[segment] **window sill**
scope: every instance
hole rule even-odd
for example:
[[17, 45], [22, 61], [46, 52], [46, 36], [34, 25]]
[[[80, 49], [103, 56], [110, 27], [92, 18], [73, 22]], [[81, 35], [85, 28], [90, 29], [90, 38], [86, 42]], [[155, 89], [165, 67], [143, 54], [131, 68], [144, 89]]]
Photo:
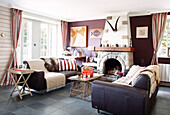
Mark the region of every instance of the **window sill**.
[[170, 57], [162, 57], [164, 56], [160, 57], [162, 56], [158, 57], [159, 58], [163, 58], [170, 59]]

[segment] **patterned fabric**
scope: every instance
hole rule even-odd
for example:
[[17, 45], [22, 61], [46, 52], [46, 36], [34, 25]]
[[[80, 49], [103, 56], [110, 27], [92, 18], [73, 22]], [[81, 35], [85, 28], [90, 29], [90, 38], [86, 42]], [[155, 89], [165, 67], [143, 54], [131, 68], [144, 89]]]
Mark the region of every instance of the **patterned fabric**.
[[122, 84], [120, 85], [125, 85], [132, 86], [130, 85], [129, 85], [129, 81], [130, 79], [126, 77], [121, 77], [123, 78], [120, 78], [112, 83]]
[[67, 36], [68, 26], [68, 22], [64, 21], [61, 20], [61, 28], [62, 38], [63, 42], [62, 40], [63, 44], [63, 49], [66, 50], [67, 42]]
[[76, 60], [59, 60], [59, 69], [60, 71], [69, 70], [77, 70]]
[[13, 43], [12, 55], [10, 61], [9, 59], [9, 64], [4, 75], [1, 80], [1, 84], [2, 86], [11, 85], [13, 84], [13, 80], [11, 74], [8, 73], [7, 70], [13, 67], [17, 67], [17, 56], [16, 52], [17, 53], [16, 51], [18, 43], [20, 33], [21, 27], [22, 14], [22, 10], [18, 10], [18, 9], [11, 8], [11, 35]]
[[165, 27], [167, 16], [168, 13], [159, 13], [157, 14], [152, 14], [152, 30], [153, 40], [153, 44], [154, 52], [151, 64], [153, 65], [157, 65], [158, 64], [157, 57], [157, 53], [160, 46], [162, 40]]
[[141, 67], [137, 65], [133, 65], [130, 69], [126, 76], [128, 78], [129, 78], [128, 82], [127, 80], [128, 84], [133, 84], [137, 78], [138, 76], [141, 72], [142, 71], [146, 68], [145, 67]]

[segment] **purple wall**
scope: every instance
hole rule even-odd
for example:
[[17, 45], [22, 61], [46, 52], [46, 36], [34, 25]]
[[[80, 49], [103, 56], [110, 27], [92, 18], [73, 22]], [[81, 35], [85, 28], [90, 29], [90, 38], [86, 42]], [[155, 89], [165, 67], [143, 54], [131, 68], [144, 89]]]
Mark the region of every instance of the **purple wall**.
[[[88, 33], [87, 37], [88, 35], [87, 41], [88, 39], [87, 44], [87, 46], [100, 46], [100, 43], [101, 39], [98, 39], [90, 38], [90, 29], [103, 28], [104, 30], [105, 23], [105, 19], [101, 19], [99, 20], [92, 20], [86, 21], [70, 22], [68, 24], [68, 35], [67, 39], [68, 38], [67, 42], [67, 46], [70, 46], [70, 27], [83, 26], [87, 26]], [[92, 51], [88, 51], [88, 47], [84, 48], [83, 48], [85, 52], [84, 52], [86, 56], [92, 57], [94, 54], [94, 52]]]
[[[130, 17], [131, 34], [132, 42], [132, 47], [135, 47], [134, 60], [134, 64], [140, 65], [142, 66], [146, 66], [151, 64], [151, 62], [153, 54], [153, 50], [152, 35], [152, 16], [150, 15], [146, 16], [144, 16]], [[143, 26], [148, 26], [148, 38], [144, 39], [146, 38], [140, 39], [141, 38], [136, 38], [136, 27], [141, 27]]]
[[[131, 34], [132, 40], [132, 46], [135, 47], [134, 60], [134, 64], [144, 66], [150, 65], [151, 63], [152, 58], [153, 54], [153, 50], [152, 35], [152, 16], [150, 15], [146, 16], [142, 16], [130, 17]], [[70, 27], [83, 26], [87, 26], [88, 30], [88, 46], [100, 46], [100, 39], [93, 39], [89, 37], [90, 35], [90, 29], [100, 28], [104, 28], [105, 24], [105, 19], [100, 19], [102, 20], [94, 20], [86, 21], [70, 22], [68, 25], [68, 35], [67, 46], [70, 46]], [[142, 26], [148, 26], [148, 38], [146, 39], [137, 39], [136, 36], [136, 27], [140, 27]], [[89, 52], [87, 48], [83, 48], [85, 51], [85, 55], [90, 57], [94, 55], [94, 52], [90, 51]], [[159, 63], [170, 63], [170, 59], [159, 58]]]

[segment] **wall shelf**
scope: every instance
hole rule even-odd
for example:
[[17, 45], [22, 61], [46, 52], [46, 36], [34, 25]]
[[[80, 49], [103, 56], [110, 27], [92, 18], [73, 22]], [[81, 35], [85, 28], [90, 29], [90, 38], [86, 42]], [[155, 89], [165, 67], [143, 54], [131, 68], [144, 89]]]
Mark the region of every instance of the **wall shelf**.
[[135, 52], [135, 48], [131, 47], [95, 47], [95, 51], [104, 51], [117, 52]]

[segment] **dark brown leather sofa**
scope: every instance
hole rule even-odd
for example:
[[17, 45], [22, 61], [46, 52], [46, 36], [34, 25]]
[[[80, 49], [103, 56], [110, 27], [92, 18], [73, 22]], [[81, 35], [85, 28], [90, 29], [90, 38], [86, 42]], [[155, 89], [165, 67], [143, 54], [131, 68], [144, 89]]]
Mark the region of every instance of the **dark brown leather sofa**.
[[133, 86], [132, 87], [118, 84], [114, 83], [105, 82], [101, 81], [94, 81], [92, 84], [92, 96], [91, 94], [92, 102], [92, 107], [97, 109], [99, 110], [103, 110], [109, 112], [114, 114], [112, 115], [146, 115], [150, 114], [150, 112], [155, 102], [156, 97], [158, 90], [158, 86], [157, 86], [155, 91], [149, 99], [150, 87], [150, 78], [145, 74], [141, 74], [135, 82]]
[[[44, 77], [44, 73], [45, 75], [44, 71], [39, 70], [35, 70], [34, 73], [33, 72], [27, 82], [30, 88], [38, 91], [43, 91], [47, 89], [46, 83], [46, 79]], [[77, 73], [78, 71], [73, 71], [69, 70], [71, 71], [60, 71], [60, 73], [62, 73], [66, 76], [66, 83], [70, 82], [69, 81], [67, 78], [71, 77], [72, 76], [77, 75]], [[22, 62], [25, 64], [27, 64], [27, 68], [30, 68], [28, 63], [27, 62], [27, 61]], [[78, 69], [79, 70], [79, 66]]]

